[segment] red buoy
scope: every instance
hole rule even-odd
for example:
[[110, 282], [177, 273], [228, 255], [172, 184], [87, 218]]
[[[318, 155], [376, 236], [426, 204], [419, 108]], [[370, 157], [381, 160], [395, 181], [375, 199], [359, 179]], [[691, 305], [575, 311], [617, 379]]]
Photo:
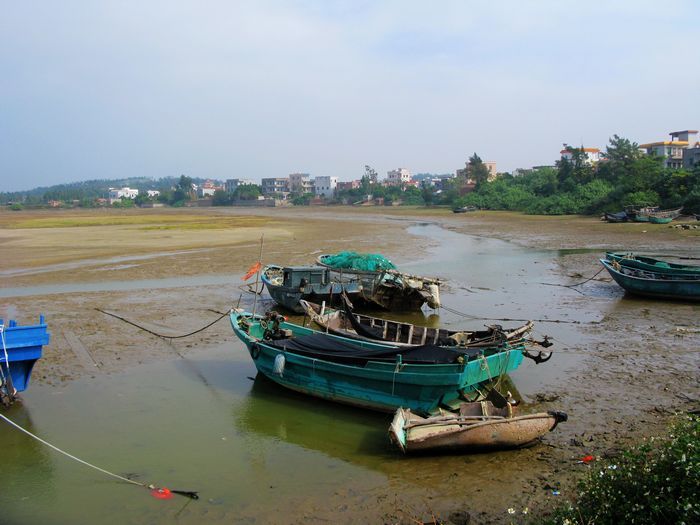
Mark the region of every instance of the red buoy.
[[159, 499], [171, 499], [173, 496], [172, 492], [167, 488], [163, 487], [164, 488], [156, 488], [151, 490], [151, 494], [154, 498]]

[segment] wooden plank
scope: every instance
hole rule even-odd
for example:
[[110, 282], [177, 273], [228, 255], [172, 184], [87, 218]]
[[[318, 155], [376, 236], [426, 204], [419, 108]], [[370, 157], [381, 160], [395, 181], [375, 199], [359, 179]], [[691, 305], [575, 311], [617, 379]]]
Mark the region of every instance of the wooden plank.
[[83, 367], [88, 368], [99, 367], [99, 364], [94, 359], [76, 335], [69, 331], [63, 331], [63, 335], [72, 351], [76, 356]]

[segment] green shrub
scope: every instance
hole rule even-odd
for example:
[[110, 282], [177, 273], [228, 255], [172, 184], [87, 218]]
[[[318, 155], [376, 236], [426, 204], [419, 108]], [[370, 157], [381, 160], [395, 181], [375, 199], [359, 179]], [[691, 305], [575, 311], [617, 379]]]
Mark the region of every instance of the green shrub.
[[691, 415], [672, 426], [669, 436], [659, 441], [652, 438], [641, 445], [627, 450], [617, 460], [603, 463], [579, 483], [578, 494], [575, 502], [558, 508], [544, 523], [574, 525], [594, 524], [599, 525], [627, 523], [642, 524], [683, 524], [700, 523], [700, 418]]

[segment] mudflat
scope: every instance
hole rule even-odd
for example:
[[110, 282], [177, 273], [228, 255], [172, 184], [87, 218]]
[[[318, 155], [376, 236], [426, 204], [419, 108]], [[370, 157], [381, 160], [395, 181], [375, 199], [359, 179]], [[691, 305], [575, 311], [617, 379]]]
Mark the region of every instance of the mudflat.
[[[81, 377], [113, 374], [143, 363], [189, 356], [215, 342], [232, 339], [230, 327], [223, 321], [190, 338], [168, 341], [149, 337], [146, 352], [143, 332], [125, 328], [125, 324], [97, 309], [125, 316], [160, 334], [176, 335], [195, 330], [220, 316], [245, 296], [241, 277], [259, 257], [262, 243], [262, 260], [282, 264], [308, 264], [320, 253], [346, 250], [381, 253], [400, 264], [429, 255], [430, 243], [421, 244], [405, 230], [411, 224], [426, 222], [465, 234], [501, 239], [524, 246], [559, 251], [558, 270], [575, 285], [599, 272], [598, 258], [606, 249], [700, 257], [700, 230], [684, 230], [649, 224], [607, 224], [589, 217], [538, 217], [498, 212], [453, 213], [445, 209], [405, 208], [304, 207], [267, 209], [211, 208], [204, 209], [9, 211], [0, 213], [0, 240], [4, 249], [0, 265], [0, 317], [31, 324], [41, 312], [49, 319], [52, 340], [36, 367], [32, 381], [58, 386]], [[590, 326], [587, 344], [566, 349], [584, 355], [581, 361], [552, 387], [532, 398], [530, 407], [537, 411], [556, 409], [570, 412], [571, 420], [536, 447], [513, 454], [493, 454], [492, 473], [469, 473], [464, 460], [435, 462], [420, 472], [430, 490], [384, 485], [359, 494], [340, 494], [315, 509], [290, 509], [290, 522], [311, 515], [318, 520], [408, 522], [437, 514], [456, 523], [468, 514], [473, 522], [505, 522], [504, 508], [528, 508], [539, 513], [557, 501], [553, 489], [569, 490], [586, 467], [575, 462], [583, 454], [614, 457], [620, 447], [663, 432], [672, 415], [700, 406], [700, 323], [700, 305], [639, 300], [614, 309]], [[568, 300], [575, 306], [591, 299], [572, 290]], [[610, 280], [602, 272], [592, 281], [604, 287]], [[61, 284], [70, 292], [40, 293]], [[180, 282], [179, 286], [160, 286], [167, 278]], [[410, 503], [411, 513], [397, 511]], [[22, 290], [37, 290], [37, 294], [22, 294]], [[97, 283], [92, 289], [77, 286]]]

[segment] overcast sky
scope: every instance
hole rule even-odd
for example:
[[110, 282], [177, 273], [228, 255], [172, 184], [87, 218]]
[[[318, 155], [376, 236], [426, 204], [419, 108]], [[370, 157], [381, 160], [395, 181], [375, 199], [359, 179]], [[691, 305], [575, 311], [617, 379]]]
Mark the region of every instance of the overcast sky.
[[700, 128], [699, 1], [614, 1], [362, 1], [69, 1], [0, 0], [0, 192], [81, 180], [133, 176], [187, 176], [222, 179], [285, 176], [293, 172], [338, 176], [341, 181], [360, 178], [367, 163], [384, 176], [387, 170], [404, 167], [412, 172], [453, 173], [475, 152], [504, 171], [555, 162], [563, 143], [603, 148], [614, 133], [641, 143], [666, 139], [670, 131]]

